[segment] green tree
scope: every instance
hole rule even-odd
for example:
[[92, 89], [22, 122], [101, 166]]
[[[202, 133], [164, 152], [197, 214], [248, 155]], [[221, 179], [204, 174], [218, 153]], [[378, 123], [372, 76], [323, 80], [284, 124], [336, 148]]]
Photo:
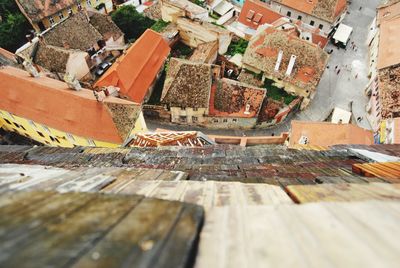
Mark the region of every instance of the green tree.
[[112, 14], [112, 19], [120, 29], [124, 32], [125, 36], [128, 40], [132, 41], [136, 39], [142, 35], [146, 29], [150, 28], [150, 27], [156, 22], [138, 13], [134, 7], [130, 5], [124, 6], [120, 8]]
[[16, 1], [4, 0], [0, 0], [0, 13], [1, 17], [0, 28], [0, 46], [8, 50], [13, 52], [25, 43], [26, 43], [26, 34], [28, 34], [31, 29], [31, 25], [20, 11], [15, 2]]

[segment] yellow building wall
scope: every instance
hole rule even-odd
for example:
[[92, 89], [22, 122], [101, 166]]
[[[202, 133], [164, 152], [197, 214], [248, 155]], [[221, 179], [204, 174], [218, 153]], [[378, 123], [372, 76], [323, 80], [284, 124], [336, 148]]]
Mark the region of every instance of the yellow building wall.
[[[82, 8], [86, 8], [89, 7], [94, 8], [100, 4], [103, 3], [105, 4], [111, 1], [112, 0], [91, 0], [91, 4], [90, 6], [88, 5], [86, 0], [82, 0], [81, 2], [81, 6]], [[52, 26], [49, 19], [51, 17], [53, 17], [54, 21], [54, 23], [58, 23], [61, 20], [58, 15], [60, 13], [57, 13], [53, 15], [45, 18], [42, 21], [42, 22], [46, 28], [48, 28]], [[78, 7], [75, 3], [73, 6], [71, 6], [72, 11], [74, 14], [78, 12]], [[64, 16], [64, 18], [68, 17], [68, 8], [61, 11]], [[34, 23], [33, 26], [35, 30], [39, 31], [39, 27], [37, 23]]]
[[[21, 135], [32, 139], [39, 142], [50, 146], [63, 147], [86, 146], [92, 146], [113, 148], [121, 146], [119, 144], [115, 144], [107, 142], [95, 140], [75, 135], [46, 126], [40, 123], [17, 116], [11, 114], [6, 111], [0, 110], [0, 127], [8, 131], [16, 132]], [[142, 124], [138, 124], [138, 128], [140, 128]]]

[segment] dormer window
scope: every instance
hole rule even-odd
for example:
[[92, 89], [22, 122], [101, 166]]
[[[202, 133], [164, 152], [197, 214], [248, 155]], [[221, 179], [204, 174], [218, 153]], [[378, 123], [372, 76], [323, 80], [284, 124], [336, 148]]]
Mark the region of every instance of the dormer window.
[[249, 11], [246, 16], [246, 18], [247, 20], [251, 21], [255, 13], [253, 10], [249, 10]]
[[48, 19], [51, 25], [53, 25], [55, 22], [53, 17], [51, 15]]
[[64, 16], [62, 12], [59, 12], [58, 15], [59, 19], [62, 20], [64, 19]]
[[259, 24], [263, 16], [262, 14], [258, 13], [257, 13], [254, 18], [254, 20], [253, 18], [254, 23]]
[[87, 0], [87, 2], [86, 0], [87, 6], [91, 6], [91, 0]]

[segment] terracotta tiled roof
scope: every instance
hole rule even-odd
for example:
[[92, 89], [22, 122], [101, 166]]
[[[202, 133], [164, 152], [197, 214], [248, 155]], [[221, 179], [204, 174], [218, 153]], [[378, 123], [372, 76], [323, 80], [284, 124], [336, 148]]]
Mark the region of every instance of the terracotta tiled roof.
[[329, 22], [333, 23], [336, 19], [346, 8], [347, 4], [346, 0], [274, 0], [274, 1], [299, 11], [321, 19]]
[[54, 45], [52, 46], [62, 47], [67, 46], [72, 49], [77, 49], [85, 51], [95, 45], [98, 41], [103, 39], [102, 35], [89, 22], [86, 16], [83, 12], [79, 12], [70, 16], [62, 22], [57, 25], [44, 33], [43, 37], [48, 45]]
[[399, 65], [386, 68], [378, 71], [378, 87], [381, 106], [381, 117], [384, 119], [390, 118], [392, 114], [400, 115], [400, 63]]
[[243, 24], [253, 29], [257, 29], [259, 25], [265, 24], [266, 23], [270, 24], [282, 17], [280, 14], [270, 9], [268, 5], [258, 0], [247, 0], [244, 4], [241, 11], [238, 21]]
[[91, 90], [84, 89], [77, 91], [68, 88], [67, 84], [63, 82], [45, 77], [33, 78], [26, 72], [22, 70], [10, 67], [0, 68], [0, 109], [5, 110], [13, 114], [41, 123], [59, 130], [80, 136], [103, 141], [117, 143], [123, 142], [127, 137], [129, 130], [133, 127], [140, 112], [140, 106], [132, 102], [112, 97], [107, 97], [103, 103], [97, 102]]
[[37, 50], [33, 59], [33, 62], [46, 69], [52, 72], [64, 73], [66, 69], [66, 66], [72, 50], [69, 50], [54, 46], [48, 45], [38, 42], [37, 45]]
[[293, 147], [297, 145], [302, 136], [306, 137], [308, 141], [307, 145], [328, 146], [340, 144], [361, 144], [370, 145], [374, 143], [373, 132], [359, 127], [352, 124], [336, 124], [324, 122], [315, 122], [295, 121], [291, 121], [290, 147]]
[[112, 20], [110, 16], [102, 14], [98, 12], [94, 12], [92, 11], [87, 13], [89, 13], [90, 20], [90, 24], [102, 35], [105, 40], [108, 40], [111, 36], [115, 41], [123, 35], [123, 33], [119, 28]]
[[[211, 91], [209, 111], [210, 116], [236, 117], [247, 118], [253, 118], [257, 117], [266, 94], [266, 90], [262, 88], [259, 88], [232, 80], [224, 78], [217, 81], [213, 84]], [[249, 105], [249, 109], [246, 114], [246, 105]]]
[[26, 15], [29, 19], [35, 22], [39, 21], [44, 18], [54, 14], [71, 6], [76, 4], [77, 0], [15, 0], [19, 5], [21, 9]]
[[[247, 65], [262, 71], [267, 74], [286, 81], [302, 88], [309, 90], [315, 90], [324, 71], [328, 56], [320, 47], [299, 38], [290, 33], [280, 31], [270, 27], [254, 36], [250, 42], [243, 57], [243, 63]], [[297, 56], [294, 66], [290, 76], [285, 75], [292, 54]], [[275, 71], [275, 67], [278, 57], [279, 51], [283, 51], [283, 55], [281, 63], [279, 67], [279, 71]]]
[[212, 80], [212, 65], [193, 62], [186, 60], [175, 58], [171, 58], [169, 63], [167, 75], [165, 81], [161, 99], [162, 102], [171, 106], [172, 107], [180, 107], [184, 108], [188, 107], [195, 108], [207, 108], [209, 104], [209, 99]]
[[115, 86], [120, 88], [120, 92], [124, 94], [136, 103], [142, 103], [147, 95], [149, 87], [153, 84], [170, 51], [170, 47], [160, 34], [148, 29], [112, 66], [95, 84], [96, 87], [109, 86]]

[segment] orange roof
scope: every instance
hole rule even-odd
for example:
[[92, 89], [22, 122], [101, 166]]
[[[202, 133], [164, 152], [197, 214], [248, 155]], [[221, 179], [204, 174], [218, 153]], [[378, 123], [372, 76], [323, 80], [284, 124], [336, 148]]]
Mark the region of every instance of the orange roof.
[[308, 145], [319, 146], [329, 146], [343, 144], [357, 144], [370, 145], [374, 143], [373, 132], [359, 127], [352, 124], [338, 124], [322, 122], [291, 121], [291, 132], [289, 146], [293, 147], [297, 145], [302, 136], [306, 137], [308, 141]]
[[378, 7], [377, 16], [377, 24], [380, 25], [383, 21], [387, 21], [400, 16], [400, 2], [397, 2], [397, 3], [389, 5], [385, 5], [381, 7]]
[[95, 87], [110, 86], [115, 86], [120, 88], [120, 92], [124, 94], [137, 103], [143, 103], [149, 89], [163, 65], [170, 51], [170, 47], [160, 34], [148, 29], [111, 67], [95, 84]]
[[257, 29], [259, 25], [265, 24], [266, 23], [270, 24], [283, 16], [269, 9], [268, 5], [258, 0], [247, 0], [244, 4], [241, 11], [238, 21], [243, 24], [253, 29]]
[[69, 89], [66, 83], [46, 77], [33, 78], [26, 71], [11, 67], [0, 68], [0, 109], [7, 111], [18, 116], [30, 119], [56, 129], [80, 136], [102, 141], [116, 143], [120, 143], [126, 138], [121, 136], [114, 121], [112, 112], [107, 105], [120, 104], [125, 106], [136, 104], [125, 100], [109, 97], [102, 103], [97, 102], [91, 90], [83, 89], [80, 91]]
[[[212, 85], [210, 94], [209, 115], [213, 116], [224, 117], [253, 118], [257, 118], [267, 91], [263, 88], [260, 88], [245, 84], [240, 83], [237, 81], [223, 78]], [[250, 104], [248, 113], [246, 113], [246, 105]]]
[[381, 22], [380, 28], [380, 32], [378, 54], [378, 59], [377, 68], [380, 69], [386, 68], [400, 63], [400, 52], [399, 54], [400, 40], [399, 36], [400, 34], [400, 17], [394, 18], [390, 20], [386, 20]]

